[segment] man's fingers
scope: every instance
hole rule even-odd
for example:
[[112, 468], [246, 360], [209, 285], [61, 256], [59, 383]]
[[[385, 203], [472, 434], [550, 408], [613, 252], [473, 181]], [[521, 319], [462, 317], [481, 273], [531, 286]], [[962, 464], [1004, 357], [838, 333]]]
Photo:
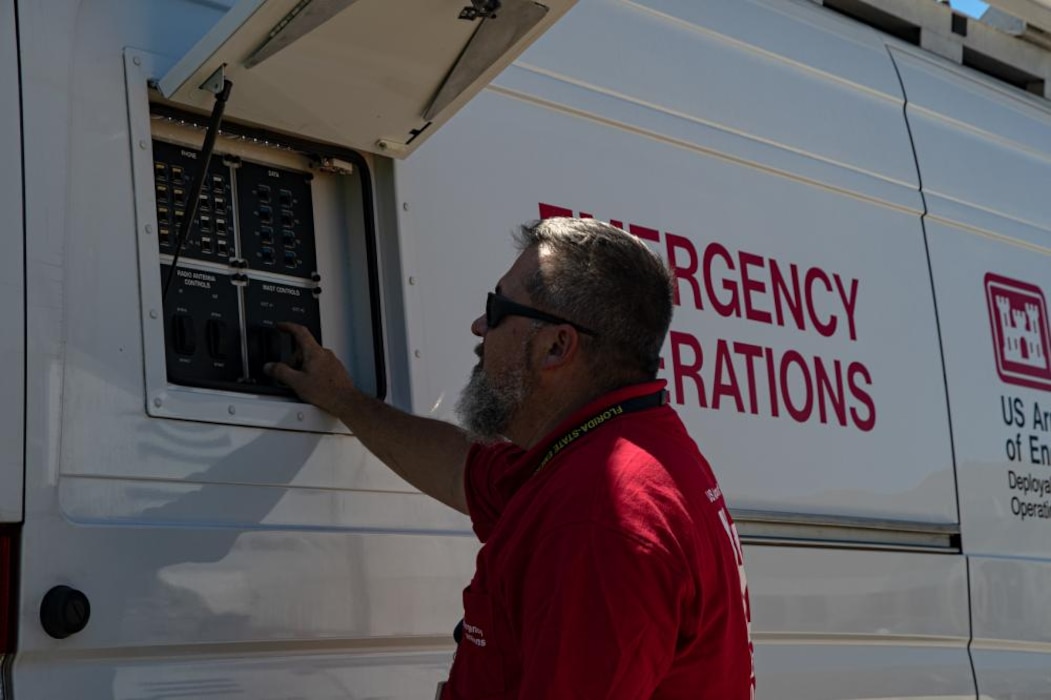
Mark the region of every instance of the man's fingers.
[[277, 323], [278, 330], [291, 334], [299, 347], [305, 351], [318, 349], [321, 347], [314, 338], [309, 329], [301, 325], [288, 322]]
[[281, 382], [290, 387], [294, 388], [298, 378], [302, 373], [281, 362], [272, 362], [264, 364], [263, 369], [265, 374]]
[[264, 365], [263, 370], [265, 374], [290, 388], [303, 400], [331, 413], [337, 408], [344, 391], [353, 388], [353, 382], [340, 361], [329, 351], [319, 345], [306, 327], [293, 323], [281, 323], [276, 326], [281, 331], [292, 335], [296, 345], [295, 353], [284, 362], [272, 362]]

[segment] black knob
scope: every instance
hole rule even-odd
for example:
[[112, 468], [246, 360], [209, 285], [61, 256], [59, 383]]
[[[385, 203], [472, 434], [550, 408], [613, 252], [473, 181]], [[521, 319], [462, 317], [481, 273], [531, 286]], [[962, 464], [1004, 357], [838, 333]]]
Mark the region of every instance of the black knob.
[[80, 591], [61, 584], [49, 590], [42, 600], [40, 612], [40, 621], [46, 633], [50, 636], [57, 639], [64, 639], [83, 630], [87, 625], [90, 618], [90, 603], [85, 594]]

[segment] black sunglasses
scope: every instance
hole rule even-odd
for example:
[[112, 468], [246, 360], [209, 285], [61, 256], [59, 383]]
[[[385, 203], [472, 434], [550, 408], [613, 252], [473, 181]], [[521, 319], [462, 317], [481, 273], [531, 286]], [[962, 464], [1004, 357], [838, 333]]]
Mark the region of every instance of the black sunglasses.
[[566, 324], [571, 326], [579, 332], [598, 337], [595, 332], [587, 328], [573, 322], [515, 302], [497, 293], [491, 292], [487, 296], [486, 311], [486, 324], [489, 329], [493, 329], [506, 317], [511, 315], [524, 317], [554, 324]]

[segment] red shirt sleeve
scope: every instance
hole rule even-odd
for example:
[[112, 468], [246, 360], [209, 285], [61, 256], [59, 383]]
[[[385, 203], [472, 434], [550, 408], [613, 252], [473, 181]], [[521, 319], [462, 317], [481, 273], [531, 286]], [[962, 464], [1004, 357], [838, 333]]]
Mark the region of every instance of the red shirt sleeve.
[[464, 471], [464, 481], [466, 500], [474, 531], [481, 542], [485, 542], [510, 499], [529, 475], [521, 478], [522, 469], [521, 460], [524, 450], [509, 442], [492, 444], [473, 444], [469, 450]]
[[580, 522], [550, 533], [534, 552], [523, 583], [523, 603], [518, 624], [522, 631], [523, 675], [518, 698], [635, 700], [651, 697], [673, 662], [678, 637], [680, 592], [666, 553], [623, 533], [592, 522]]

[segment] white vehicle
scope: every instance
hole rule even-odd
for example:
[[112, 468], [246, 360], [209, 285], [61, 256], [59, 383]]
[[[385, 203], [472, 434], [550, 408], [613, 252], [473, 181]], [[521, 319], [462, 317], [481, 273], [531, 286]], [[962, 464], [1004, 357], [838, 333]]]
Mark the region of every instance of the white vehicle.
[[[760, 700], [1051, 700], [1051, 137], [1051, 8], [1042, 0], [1002, 0], [997, 29], [924, 0], [578, 0], [314, 0], [0, 0], [0, 208], [4, 391], [0, 396], [0, 699], [431, 698], [452, 660], [452, 633], [478, 545], [465, 518], [416, 492], [382, 466], [342, 426], [260, 375], [260, 363], [290, 352], [276, 321], [304, 322], [346, 361], [360, 385], [406, 410], [452, 419], [451, 406], [474, 361], [469, 324], [514, 254], [508, 233], [517, 222], [564, 213], [608, 219], [652, 243], [678, 272], [678, 308], [662, 361], [672, 400], [716, 470], [745, 542]], [[226, 110], [207, 170], [203, 146], [215, 104]]]

